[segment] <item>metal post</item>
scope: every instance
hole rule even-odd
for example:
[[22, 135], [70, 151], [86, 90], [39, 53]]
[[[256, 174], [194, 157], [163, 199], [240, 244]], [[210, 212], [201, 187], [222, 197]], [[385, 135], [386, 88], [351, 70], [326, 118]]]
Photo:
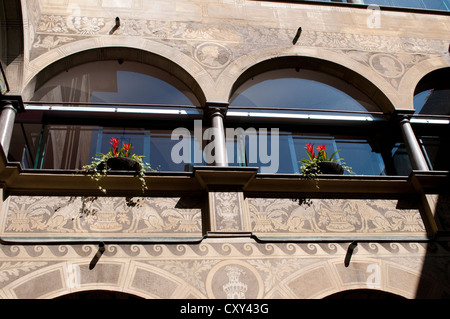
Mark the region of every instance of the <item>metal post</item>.
[[215, 153], [214, 157], [215, 161], [215, 166], [228, 166], [228, 163], [226, 145], [225, 130], [223, 122], [224, 117], [226, 113], [228, 107], [228, 103], [207, 103], [205, 108], [211, 120], [211, 123], [214, 130], [214, 147]]
[[400, 121], [401, 130], [404, 141], [411, 163], [413, 170], [429, 171], [429, 168], [416, 137], [413, 130], [408, 117], [404, 115]]
[[8, 155], [14, 124], [16, 113], [16, 109], [10, 104], [5, 104], [2, 108], [0, 119], [0, 144], [2, 145], [5, 155]]
[[0, 143], [6, 156], [8, 155], [9, 151], [16, 113], [19, 112], [23, 112], [24, 108], [21, 96], [10, 95], [12, 96], [4, 95], [6, 96], [2, 96], [2, 100], [0, 100], [1, 111], [0, 118]]

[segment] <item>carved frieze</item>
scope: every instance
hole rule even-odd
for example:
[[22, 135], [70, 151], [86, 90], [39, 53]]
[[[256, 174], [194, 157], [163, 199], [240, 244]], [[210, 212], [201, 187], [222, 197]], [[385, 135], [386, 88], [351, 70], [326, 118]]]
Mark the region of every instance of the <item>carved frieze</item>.
[[271, 198], [247, 198], [253, 233], [262, 238], [267, 237], [293, 237], [299, 239], [316, 238], [345, 237], [349, 238], [386, 236], [386, 237], [425, 237], [426, 233], [420, 212], [414, 202], [406, 203], [397, 200], [355, 199], [314, 199], [302, 200]]
[[[215, 74], [217, 68], [225, 68], [230, 60], [259, 50], [274, 47], [281, 51], [292, 48], [292, 39], [295, 34], [296, 30], [246, 24], [208, 23], [176, 21], [161, 21], [131, 18], [122, 18], [120, 27], [112, 35], [108, 35], [114, 23], [101, 17], [71, 16], [42, 14], [38, 23], [32, 46], [32, 59], [48, 50], [56, 48], [65, 43], [84, 39], [88, 36], [121, 36], [147, 38], [156, 41], [162, 41], [167, 45], [175, 46], [182, 51], [196, 59], [207, 69]], [[341, 32], [334, 32], [318, 31], [305, 29], [296, 45], [302, 47], [316, 47], [332, 49], [334, 51], [354, 51], [390, 54], [382, 62], [383, 55], [375, 55], [370, 65], [383, 76], [392, 77], [399, 77], [405, 70], [402, 59], [391, 54], [404, 54], [441, 55], [448, 45], [444, 40], [426, 38]], [[391, 70], [386, 71], [382, 64], [392, 63], [396, 74], [390, 74]]]
[[126, 200], [122, 197], [105, 197], [82, 199], [82, 197], [66, 197], [10, 196], [3, 206], [0, 226], [2, 239], [35, 239], [62, 240], [70, 238], [81, 238], [85, 240], [91, 238], [110, 238], [114, 237], [126, 240], [128, 238], [160, 238], [164, 242], [164, 237], [189, 238], [201, 238], [202, 232], [200, 202], [180, 197], [142, 197]]

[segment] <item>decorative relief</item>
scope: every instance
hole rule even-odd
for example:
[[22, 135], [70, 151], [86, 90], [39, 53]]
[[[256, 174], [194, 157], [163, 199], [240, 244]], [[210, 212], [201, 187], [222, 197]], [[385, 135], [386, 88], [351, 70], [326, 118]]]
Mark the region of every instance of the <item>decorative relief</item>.
[[394, 88], [398, 88], [401, 78], [405, 73], [409, 69], [420, 62], [430, 57], [429, 55], [421, 54], [417, 54], [397, 53], [393, 54], [387, 53], [375, 53], [363, 51], [348, 50], [344, 50], [343, 53], [355, 60], [371, 68], [386, 79]]
[[396, 78], [400, 77], [404, 74], [405, 70], [404, 66], [399, 60], [394, 57], [387, 54], [380, 53], [382, 54], [375, 54], [371, 56], [370, 60], [370, 64], [373, 69], [381, 75], [385, 77], [392, 78]]
[[[172, 45], [179, 47], [182, 40], [187, 43], [189, 54], [197, 59], [207, 68], [225, 68], [231, 56], [235, 58], [249, 53], [257, 48], [276, 47], [282, 49], [291, 47], [296, 30], [251, 25], [202, 23], [198, 22], [164, 21], [149, 20], [143, 19], [123, 18], [120, 26], [112, 36], [134, 36], [157, 40], [171, 41]], [[305, 47], [321, 47], [336, 50], [354, 50], [364, 52], [423, 54], [442, 54], [448, 46], [446, 42], [436, 39], [360, 34], [304, 30], [297, 45]], [[86, 36], [108, 35], [113, 25], [113, 21], [106, 21], [105, 18], [72, 15], [68, 16], [43, 14], [40, 18], [36, 28], [36, 36], [34, 49], [49, 48], [42, 45], [44, 38], [51, 35], [56, 38], [47, 38], [47, 42], [56, 44], [53, 48], [65, 43], [62, 41], [56, 42], [59, 36], [73, 41], [81, 39]], [[374, 62], [375, 70], [381, 70], [379, 58]], [[394, 61], [394, 67], [399, 68], [398, 61]], [[33, 56], [37, 56], [40, 52], [35, 52]]]
[[83, 201], [81, 197], [48, 197], [26, 196], [12, 196], [4, 203], [1, 232], [4, 237], [19, 237], [23, 236], [30, 237], [46, 234], [60, 234], [64, 237], [69, 235], [89, 236], [93, 234], [102, 235], [113, 233], [120, 237], [125, 237], [154, 234], [201, 235], [201, 210], [195, 200], [190, 201], [179, 197], [145, 197], [133, 198], [127, 201], [120, 197], [101, 197]]
[[105, 22], [103, 18], [90, 17], [71, 16], [67, 20], [68, 27], [73, 30], [76, 30], [76, 33], [81, 34], [91, 35], [96, 34], [105, 27]]
[[37, 38], [36, 42], [33, 44], [33, 48], [43, 48], [48, 50], [53, 49], [59, 46], [63, 43], [71, 42], [72, 41], [76, 39], [72, 37], [56, 36], [44, 36], [38, 35]]
[[206, 285], [205, 287], [206, 276], [213, 266], [219, 262], [219, 260], [193, 260], [189, 261], [169, 260], [164, 261], [149, 261], [148, 263], [156, 266], [178, 276], [201, 292], [206, 295]]
[[213, 210], [213, 214], [215, 219], [215, 223], [216, 231], [223, 231], [227, 232], [242, 231], [242, 218], [241, 214], [242, 206], [240, 202], [239, 193], [237, 192], [214, 192], [210, 194], [211, 198], [211, 204], [210, 209]]
[[42, 262], [36, 261], [20, 261], [18, 262], [4, 262], [0, 264], [0, 283], [7, 282], [26, 273], [33, 271], [44, 266], [48, 265], [48, 263], [41, 261]]
[[[263, 244], [248, 240], [230, 243], [204, 240], [201, 244], [182, 244], [172, 245], [156, 244], [150, 245], [106, 244], [104, 253], [94, 270], [87, 270], [87, 266], [99, 248], [95, 244], [76, 245], [0, 245], [0, 294], [15, 297], [14, 289], [19, 283], [23, 288], [21, 296], [26, 298], [29, 286], [30, 296], [40, 296], [40, 289], [54, 297], [64, 292], [53, 282], [61, 282], [67, 285], [66, 294], [75, 284], [77, 289], [91, 288], [93, 283], [99, 288], [106, 287], [111, 288], [111, 278], [115, 279], [114, 283], [119, 291], [138, 291], [142, 296], [168, 298], [176, 294], [176, 298], [296, 298], [317, 296], [311, 291], [349, 289], [348, 282], [354, 287], [366, 288], [373, 278], [373, 270], [367, 266], [395, 267], [396, 272], [383, 271], [378, 289], [385, 290], [384, 283], [390, 280], [416, 288], [417, 281], [429, 276], [433, 279], [425, 291], [434, 291], [430, 287], [436, 288], [439, 292], [448, 287], [447, 272], [450, 258], [445, 258], [450, 251], [447, 243], [405, 242], [391, 243], [359, 242], [349, 268], [343, 266], [349, 243], [277, 243]], [[35, 279], [44, 276], [46, 280], [37, 285]], [[323, 274], [327, 280], [322, 280], [317, 274]], [[104, 270], [112, 271], [106, 277]], [[115, 278], [128, 278], [120, 282]], [[397, 274], [409, 274], [405, 278]], [[335, 285], [327, 286], [332, 281]]]
[[198, 62], [207, 67], [212, 68], [223, 68], [230, 62], [231, 58], [231, 53], [228, 48], [223, 45], [216, 43], [202, 43], [196, 47], [194, 56]]
[[263, 297], [264, 289], [264, 284], [261, 276], [257, 270], [251, 265], [245, 261], [237, 260], [227, 260], [219, 263], [211, 269], [206, 280], [206, 289], [208, 298], [233, 299], [244, 299], [248, 298], [253, 299]]
[[297, 236], [302, 236], [314, 234], [314, 236], [327, 236], [339, 234], [343, 235], [355, 234], [372, 235], [376, 234], [397, 235], [412, 235], [425, 236], [425, 228], [419, 210], [415, 208], [400, 208], [398, 200], [375, 200], [313, 199], [307, 202], [299, 203], [291, 199], [261, 198], [249, 198], [247, 199], [253, 231], [261, 236], [265, 234], [273, 234]]

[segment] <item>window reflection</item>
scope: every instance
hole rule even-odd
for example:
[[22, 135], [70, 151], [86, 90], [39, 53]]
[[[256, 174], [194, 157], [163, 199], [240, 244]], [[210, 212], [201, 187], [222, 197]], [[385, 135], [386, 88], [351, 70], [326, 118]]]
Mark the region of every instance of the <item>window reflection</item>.
[[[299, 160], [306, 158], [305, 147], [307, 143], [315, 144], [315, 147], [324, 144], [329, 155], [339, 150], [335, 158], [343, 158], [346, 165], [351, 167], [354, 173], [358, 175], [387, 175], [386, 168], [381, 152], [374, 150], [367, 138], [352, 136], [335, 136], [327, 134], [304, 134], [292, 132], [280, 132], [278, 136], [267, 135], [269, 139], [278, 138], [278, 144], [276, 150], [271, 146], [277, 143], [272, 141], [267, 142], [268, 149], [266, 154], [274, 160], [276, 155], [279, 163], [277, 173], [280, 174], [293, 174], [301, 172]], [[246, 134], [242, 136], [227, 140], [228, 156], [230, 166], [250, 166], [260, 168], [272, 164], [261, 161], [260, 146], [261, 139], [253, 138], [255, 133], [248, 129]], [[272, 152], [280, 152], [276, 154]]]
[[31, 100], [36, 101], [67, 102], [121, 103], [152, 104], [195, 105], [199, 105], [198, 100], [187, 86], [167, 72], [152, 66], [135, 62], [110, 60], [112, 61], [101, 61], [88, 63], [71, 68], [54, 77], [38, 88]]
[[284, 108], [300, 109], [333, 110], [364, 112], [380, 112], [379, 108], [364, 94], [353, 86], [333, 76], [316, 71], [290, 68], [285, 69], [269, 71], [255, 76], [244, 83], [233, 95], [230, 101], [230, 106]]
[[442, 115], [450, 115], [450, 105], [448, 102], [450, 99], [450, 89], [441, 88], [437, 89], [431, 88], [418, 93], [414, 97], [414, 106], [416, 114]]
[[[88, 164], [96, 154], [109, 152], [111, 146], [110, 141], [112, 137], [119, 138], [122, 143], [131, 143], [133, 153], [144, 156], [143, 161], [150, 164], [152, 168], [161, 171], [184, 171], [189, 169], [185, 163], [175, 163], [171, 158], [171, 150], [178, 141], [171, 139], [172, 130], [133, 128], [125, 128], [94, 126], [66, 125], [46, 125], [40, 135], [40, 127], [24, 125], [30, 132], [29, 137], [34, 136], [30, 142], [26, 142], [27, 136], [17, 136], [16, 143], [11, 152], [10, 158], [20, 162], [24, 168], [47, 169], [81, 169], [83, 165]], [[192, 135], [183, 138], [190, 138], [192, 147], [198, 147]]]
[[442, 68], [434, 71], [426, 75], [417, 85], [414, 98], [415, 120], [422, 120], [422, 122], [413, 122], [413, 128], [415, 132], [430, 169], [435, 170], [450, 170], [450, 164], [448, 160], [450, 154], [450, 136], [448, 133], [450, 110], [450, 86], [448, 80], [450, 72], [450, 68]]

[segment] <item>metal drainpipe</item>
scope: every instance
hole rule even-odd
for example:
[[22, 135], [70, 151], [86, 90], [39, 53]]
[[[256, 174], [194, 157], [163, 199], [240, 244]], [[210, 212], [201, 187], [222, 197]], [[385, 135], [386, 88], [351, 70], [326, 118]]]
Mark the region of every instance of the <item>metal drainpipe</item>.
[[214, 160], [215, 158], [214, 166], [228, 166], [227, 152], [226, 147], [225, 130], [223, 122], [228, 106], [228, 103], [207, 103], [206, 106], [207, 113], [211, 121], [212, 126], [214, 130], [214, 147], [215, 153]]
[[403, 116], [400, 121], [401, 130], [404, 141], [411, 163], [413, 170], [429, 171], [429, 168], [416, 137], [413, 130], [408, 117], [407, 116]]

